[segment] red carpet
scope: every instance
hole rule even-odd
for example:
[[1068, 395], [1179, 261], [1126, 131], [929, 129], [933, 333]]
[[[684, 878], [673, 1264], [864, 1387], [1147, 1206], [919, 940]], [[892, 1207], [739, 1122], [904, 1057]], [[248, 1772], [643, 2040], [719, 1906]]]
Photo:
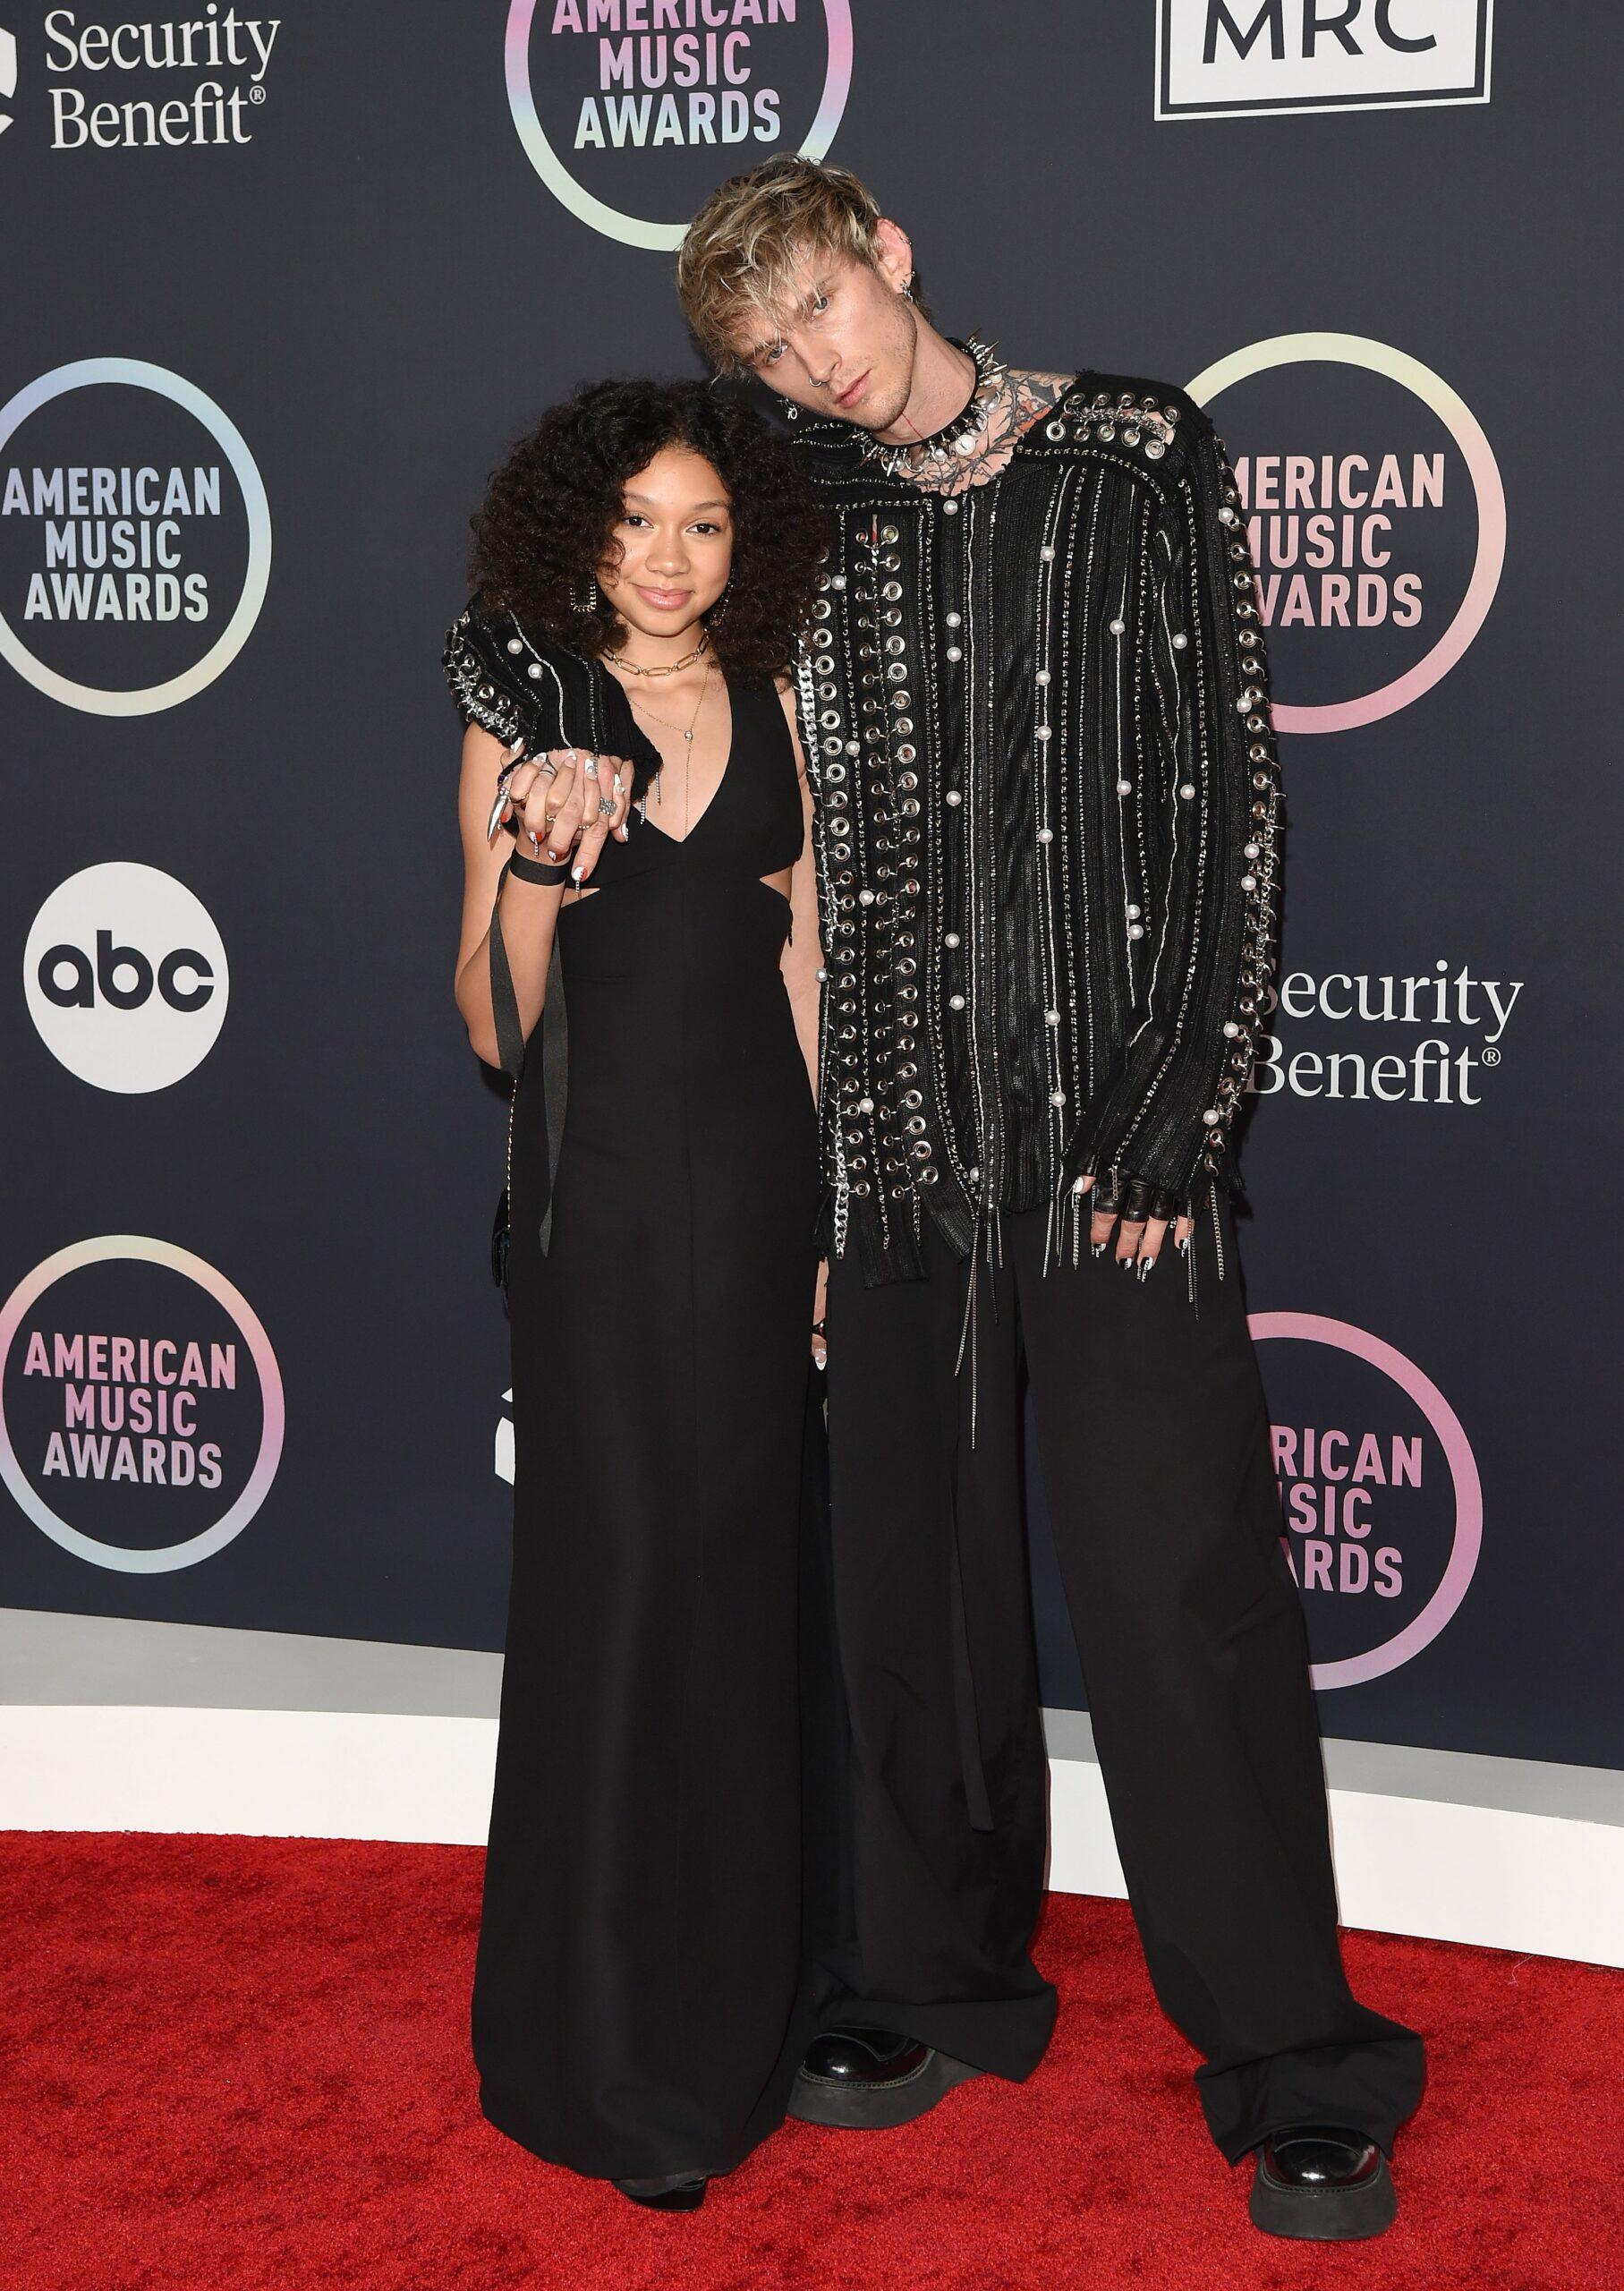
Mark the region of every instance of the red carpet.
[[1039, 1954], [1062, 1993], [1061, 2027], [1045, 2064], [1025, 2087], [974, 2082], [913, 2128], [865, 2137], [790, 2125], [688, 2218], [655, 2217], [529, 2158], [477, 2116], [464, 2032], [481, 1857], [463, 1849], [209, 1838], [13, 1835], [0, 1842], [0, 1906], [5, 1928], [0, 2283], [28, 2291], [1254, 2291], [1325, 2284], [1407, 2291], [1607, 2291], [1624, 2279], [1624, 1975], [1536, 1958], [1354, 1934], [1348, 1946], [1355, 1982], [1370, 2001], [1422, 2028], [1433, 2043], [1432, 2091], [1399, 2150], [1400, 2222], [1382, 2242], [1341, 2248], [1277, 2244], [1255, 2235], [1244, 2214], [1248, 2166], [1232, 2175], [1205, 2140], [1188, 2080], [1193, 2059], [1155, 2009], [1122, 1905], [1055, 1896]]

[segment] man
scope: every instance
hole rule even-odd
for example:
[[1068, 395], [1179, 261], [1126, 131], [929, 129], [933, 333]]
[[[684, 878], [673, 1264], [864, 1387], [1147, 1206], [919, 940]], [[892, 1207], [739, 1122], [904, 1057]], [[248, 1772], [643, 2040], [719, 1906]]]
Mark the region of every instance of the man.
[[835, 1603], [850, 1729], [843, 1935], [824, 1963], [825, 2027], [797, 2082], [795, 2113], [822, 2124], [898, 2125], [972, 2074], [1027, 2076], [1048, 2043], [1056, 1998], [1026, 1953], [1042, 1891], [1046, 1779], [1021, 1517], [1019, 1368], [1030, 1374], [1049, 1508], [1129, 1896], [1159, 1998], [1205, 2057], [1196, 2077], [1211, 2132], [1230, 2161], [1256, 2153], [1251, 2216], [1275, 2234], [1341, 2239], [1381, 2233], [1395, 2214], [1387, 2153], [1422, 2089], [1420, 2040], [1353, 1999], [1340, 1962], [1323, 1790], [1300, 1608], [1280, 1545], [1267, 1418], [1237, 1274], [1226, 1151], [1271, 967], [1280, 820], [1263, 642], [1237, 493], [1210, 422], [1183, 393], [1116, 375], [1010, 370], [983, 343], [944, 338], [918, 300], [910, 241], [848, 172], [786, 157], [722, 185], [695, 218], [679, 258], [679, 292], [697, 337], [722, 370], [757, 374], [780, 393], [831, 521], [832, 549], [799, 680], [803, 732], [814, 786], [826, 976], [821, 1052]]

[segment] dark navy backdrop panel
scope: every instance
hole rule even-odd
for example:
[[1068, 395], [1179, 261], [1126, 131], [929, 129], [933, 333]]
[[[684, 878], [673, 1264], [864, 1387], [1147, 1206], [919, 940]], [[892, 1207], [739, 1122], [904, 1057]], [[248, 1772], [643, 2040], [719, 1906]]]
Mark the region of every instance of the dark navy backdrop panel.
[[[1308, 1612], [1329, 1732], [1597, 1764], [1624, 1763], [1612, 1650], [1621, 1587], [1610, 1389], [1618, 1323], [1613, 1256], [1617, 555], [1605, 534], [1620, 345], [1603, 173], [1624, 34], [1603, 0], [1549, 11], [1436, 0], [1354, 8], [1334, 35], [1298, 0], [1161, 0], [1137, 9], [962, 7], [877, 0], [331, 2], [262, 16], [90, 4], [8, 8], [0, 48], [0, 210], [9, 318], [0, 352], [0, 669], [5, 755], [4, 1062], [8, 1079], [0, 1598], [10, 1605], [480, 1648], [500, 1644], [506, 1566], [506, 1327], [484, 1265], [505, 1106], [468, 1052], [450, 996], [461, 873], [453, 817], [458, 737], [438, 665], [443, 627], [463, 600], [467, 520], [488, 472], [546, 402], [592, 375], [695, 368], [671, 290], [675, 226], [718, 175], [806, 142], [859, 169], [913, 236], [938, 316], [1034, 366], [1114, 368], [1198, 387], [1237, 464], [1272, 637], [1289, 814], [1283, 955], [1245, 1142], [1246, 1279], [1272, 1408], [1286, 1535]], [[1033, 1475], [1029, 1487], [1048, 1696], [1082, 1700]]]

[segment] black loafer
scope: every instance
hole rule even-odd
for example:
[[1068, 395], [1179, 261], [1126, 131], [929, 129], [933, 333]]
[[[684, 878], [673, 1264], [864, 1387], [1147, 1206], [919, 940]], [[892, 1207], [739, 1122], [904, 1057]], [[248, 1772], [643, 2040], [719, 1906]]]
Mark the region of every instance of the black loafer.
[[670, 2211], [690, 2211], [698, 2210], [704, 2201], [708, 2186], [708, 2179], [701, 2177], [674, 2183], [663, 2180], [616, 2179], [613, 2184], [618, 2192], [643, 2207]]
[[930, 2111], [953, 2086], [982, 2073], [916, 2040], [885, 2031], [860, 2028], [829, 2031], [813, 2040], [795, 2082], [788, 2111], [795, 2118], [834, 2128], [880, 2129], [899, 2126]]
[[1397, 2210], [1396, 2193], [1387, 2161], [1379, 2146], [1361, 2133], [1344, 2127], [1303, 2125], [1276, 2132], [1259, 2147], [1249, 2208], [1252, 2220], [1261, 2230], [1279, 2236], [1313, 2240], [1359, 2240], [1380, 2236], [1393, 2223]]

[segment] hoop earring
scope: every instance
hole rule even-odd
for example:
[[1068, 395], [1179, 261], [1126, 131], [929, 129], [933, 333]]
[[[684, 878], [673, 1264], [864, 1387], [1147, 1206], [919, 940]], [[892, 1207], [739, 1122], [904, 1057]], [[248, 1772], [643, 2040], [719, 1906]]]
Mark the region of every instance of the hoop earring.
[[574, 613], [583, 616], [590, 615], [597, 609], [599, 591], [595, 575], [587, 584], [584, 591], [573, 575], [568, 583], [568, 598], [571, 609]]
[[798, 405], [786, 396], [780, 396], [780, 405], [786, 419], [791, 422], [800, 420], [802, 410]]
[[713, 633], [718, 628], [725, 618], [732, 597], [732, 583], [730, 575], [719, 598], [705, 617], [707, 630]]

